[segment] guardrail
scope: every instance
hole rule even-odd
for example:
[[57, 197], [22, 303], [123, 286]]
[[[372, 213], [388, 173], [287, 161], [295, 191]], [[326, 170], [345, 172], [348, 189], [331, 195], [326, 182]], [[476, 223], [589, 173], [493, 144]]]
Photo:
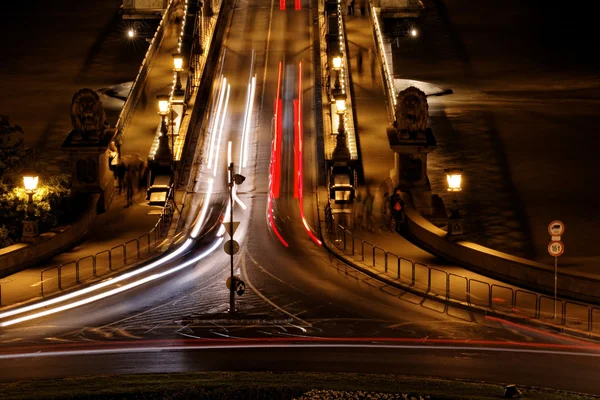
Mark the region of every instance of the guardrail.
[[371, 2], [369, 2], [370, 12], [368, 13], [371, 20], [371, 24], [373, 32], [373, 38], [375, 43], [376, 53], [381, 55], [382, 67], [383, 86], [386, 96], [386, 101], [389, 121], [391, 125], [395, 119], [396, 91], [393, 79], [393, 75], [387, 58], [383, 40], [383, 35], [381, 31], [381, 27], [379, 21], [379, 17], [376, 9]]
[[388, 276], [425, 294], [429, 294], [445, 300], [453, 300], [465, 303], [470, 306], [480, 307], [546, 321], [574, 329], [595, 332], [600, 332], [600, 308], [586, 304], [559, 299], [556, 300], [556, 316], [554, 313], [555, 299], [546, 295], [467, 277], [449, 272], [399, 256], [361, 238], [342, 226], [335, 223], [329, 203], [325, 209], [327, 233], [331, 243], [346, 256], [384, 273]]
[[[40, 293], [42, 297], [78, 285], [88, 279], [97, 278], [111, 273], [119, 269], [136, 263], [153, 255], [158, 254], [161, 243], [160, 239], [166, 235], [174, 212], [173, 199], [174, 191], [171, 185], [159, 219], [153, 228], [147, 233], [106, 250], [101, 251], [93, 255], [89, 255], [67, 263], [47, 268], [40, 272]], [[44, 290], [45, 278], [56, 279], [56, 290]]]

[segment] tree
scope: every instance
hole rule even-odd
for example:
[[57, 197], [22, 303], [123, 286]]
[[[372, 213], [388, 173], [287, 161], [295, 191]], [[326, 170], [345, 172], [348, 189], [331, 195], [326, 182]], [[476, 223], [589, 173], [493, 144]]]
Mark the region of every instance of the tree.
[[25, 145], [22, 137], [16, 139], [12, 137], [14, 133], [18, 133], [22, 136], [23, 135], [23, 131], [21, 127], [17, 125], [12, 126], [7, 115], [0, 115], [0, 180], [4, 179], [7, 172], [10, 172], [23, 166], [24, 160], [29, 153], [29, 149]]
[[[16, 185], [14, 181], [19, 175], [20, 169], [24, 166], [32, 153], [25, 145], [22, 136], [24, 131], [17, 125], [11, 125], [9, 119], [6, 115], [0, 115], [0, 248], [11, 245], [20, 239], [22, 231], [22, 220], [26, 217], [26, 213], [28, 197], [22, 185]], [[62, 174], [46, 177], [41, 181], [33, 197], [34, 203], [33, 213], [39, 220], [40, 233], [46, 231], [62, 223], [71, 221], [65, 221], [65, 210], [69, 209], [70, 193], [70, 181], [69, 176]], [[21, 137], [14, 138], [13, 134], [19, 134]]]

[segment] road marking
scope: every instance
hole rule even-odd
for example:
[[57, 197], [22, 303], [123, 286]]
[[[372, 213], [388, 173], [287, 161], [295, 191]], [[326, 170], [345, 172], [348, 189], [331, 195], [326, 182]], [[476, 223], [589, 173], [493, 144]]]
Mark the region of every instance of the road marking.
[[249, 254], [248, 255], [254, 264], [255, 264], [260, 268], [264, 270], [246, 250], [242, 256], [242, 269], [245, 281], [248, 285], [261, 299], [269, 304], [278, 310], [298, 321], [303, 324], [310, 327], [312, 324], [302, 319], [280, 307], [270, 300], [259, 291], [252, 283], [247, 273], [246, 266], [245, 258], [245, 254]]

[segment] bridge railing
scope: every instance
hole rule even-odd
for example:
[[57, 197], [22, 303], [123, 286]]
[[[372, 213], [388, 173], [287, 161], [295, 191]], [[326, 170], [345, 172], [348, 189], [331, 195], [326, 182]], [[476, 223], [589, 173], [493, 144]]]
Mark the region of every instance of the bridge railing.
[[556, 315], [555, 311], [555, 298], [545, 295], [448, 272], [441, 269], [417, 262], [388, 251], [358, 236], [348, 229], [336, 223], [329, 204], [325, 207], [326, 233], [331, 243], [345, 256], [367, 267], [374, 269], [376, 273], [395, 280], [414, 289], [422, 294], [431, 295], [441, 300], [455, 300], [467, 305], [513, 314], [532, 319], [537, 319], [575, 329], [591, 332], [600, 332], [600, 307], [563, 299], [556, 299]]
[[173, 187], [172, 184], [161, 212], [161, 215], [155, 225], [149, 232], [108, 249], [78, 259], [73, 261], [44, 269], [40, 273], [40, 293], [42, 297], [74, 287], [85, 282], [90, 279], [97, 278], [107, 275], [160, 253], [163, 239], [168, 232], [174, 211], [173, 200]]

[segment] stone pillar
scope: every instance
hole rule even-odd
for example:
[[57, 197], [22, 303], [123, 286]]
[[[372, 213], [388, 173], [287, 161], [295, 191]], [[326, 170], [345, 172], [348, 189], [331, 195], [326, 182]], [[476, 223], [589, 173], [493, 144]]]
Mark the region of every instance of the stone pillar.
[[64, 141], [62, 148], [69, 155], [71, 164], [72, 191], [82, 193], [100, 193], [99, 205], [99, 212], [105, 211], [109, 206], [114, 194], [114, 174], [109, 168], [108, 146], [115, 135], [115, 130], [108, 127], [102, 104], [97, 94], [90, 89], [82, 89], [73, 96], [71, 108], [71, 117], [73, 129]]
[[387, 133], [390, 147], [394, 152], [394, 169], [392, 179], [394, 187], [411, 193], [415, 208], [420, 211], [422, 215], [432, 215], [434, 211], [432, 200], [432, 195], [430, 183], [427, 174], [427, 155], [436, 149], [436, 142], [432, 132], [428, 127], [426, 131], [425, 139], [401, 139], [396, 128], [389, 127]]
[[114, 174], [109, 168], [108, 151], [108, 142], [104, 145], [91, 145], [68, 143], [63, 144], [63, 149], [69, 154], [71, 162], [72, 186], [72, 191], [83, 193], [100, 193], [101, 196], [99, 200], [100, 212], [105, 211], [109, 206], [114, 194]]

